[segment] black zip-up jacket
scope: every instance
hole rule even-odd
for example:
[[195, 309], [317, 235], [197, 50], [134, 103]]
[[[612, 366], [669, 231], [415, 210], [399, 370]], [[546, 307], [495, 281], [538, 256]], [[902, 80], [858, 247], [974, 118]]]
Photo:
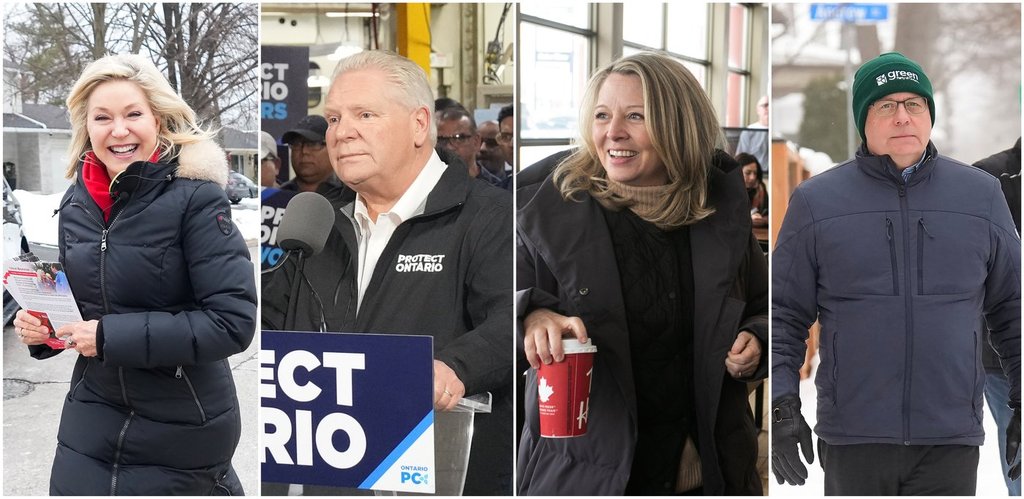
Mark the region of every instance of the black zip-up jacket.
[[[323, 252], [306, 260], [303, 273], [323, 303], [327, 331], [429, 335], [434, 338], [434, 357], [451, 367], [465, 385], [467, 395], [490, 391], [494, 396], [492, 414], [477, 415], [465, 495], [487, 495], [501, 493], [503, 487], [511, 488], [511, 395], [513, 332], [512, 327], [512, 214], [510, 193], [467, 176], [465, 167], [449, 154], [440, 155], [449, 166], [427, 198], [425, 212], [400, 224], [380, 256], [357, 315], [356, 310], [356, 262], [358, 247], [352, 219], [356, 193], [344, 187], [328, 196], [337, 210], [334, 226]], [[282, 268], [263, 278], [262, 328], [283, 329], [295, 270], [292, 258]], [[306, 281], [301, 282], [298, 296], [294, 330], [315, 331], [320, 330], [320, 309]], [[443, 255], [443, 270], [436, 272], [396, 272], [399, 255], [423, 255]]]
[[[60, 258], [84, 320], [99, 319], [98, 357], [78, 357], [62, 413], [50, 487], [53, 495], [204, 495], [223, 489], [242, 492], [229, 465], [240, 435], [239, 409], [227, 356], [246, 350], [254, 335], [256, 312], [255, 275], [244, 240], [231, 220], [231, 208], [221, 185], [227, 173], [224, 151], [210, 141], [183, 147], [175, 164], [135, 162], [124, 175], [140, 174], [139, 187], [116, 202], [108, 223], [80, 179], [65, 194], [60, 209]], [[29, 347], [35, 357], [45, 358], [62, 352], [43, 345]]]
[[[974, 166], [987, 172], [998, 179], [1012, 216], [1016, 228], [1019, 236], [1021, 228], [1021, 141], [1019, 137], [1013, 147], [990, 156], [975, 163]], [[982, 359], [986, 371], [990, 373], [1001, 373], [1002, 369], [993, 348], [984, 348]], [[985, 342], [990, 342], [986, 326]]]
[[940, 155], [929, 142], [925, 158], [906, 184], [888, 156], [873, 156], [862, 147], [856, 157], [802, 183], [794, 192], [772, 256], [772, 383], [774, 400], [798, 394], [798, 370], [803, 361], [808, 327], [818, 318], [821, 324], [820, 363], [815, 380], [818, 394], [816, 433], [829, 444], [890, 443], [910, 445], [982, 445], [982, 403], [984, 372], [980, 359], [983, 342], [979, 318], [984, 313], [1011, 386], [1010, 405], [1020, 406], [1020, 242], [998, 182], [984, 172]]

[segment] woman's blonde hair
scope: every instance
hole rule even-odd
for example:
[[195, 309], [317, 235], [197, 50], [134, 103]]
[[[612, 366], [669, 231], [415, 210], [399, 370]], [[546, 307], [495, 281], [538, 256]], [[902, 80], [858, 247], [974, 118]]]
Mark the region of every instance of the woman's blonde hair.
[[149, 59], [136, 54], [124, 54], [103, 57], [89, 64], [74, 85], [66, 101], [72, 130], [69, 151], [69, 162], [65, 177], [72, 178], [85, 154], [92, 149], [87, 129], [88, 100], [95, 88], [105, 82], [120, 80], [129, 81], [138, 85], [145, 95], [148, 103], [158, 120], [157, 142], [161, 151], [160, 160], [173, 159], [177, 153], [177, 147], [198, 142], [212, 138], [215, 133], [200, 126], [195, 112], [174, 90], [163, 75]]
[[609, 189], [609, 182], [591, 133], [595, 117], [594, 112], [599, 91], [610, 74], [634, 75], [640, 78], [644, 99], [645, 127], [657, 154], [665, 166], [669, 180], [669, 197], [661, 209], [643, 218], [661, 227], [677, 227], [694, 223], [714, 213], [713, 207], [706, 206], [708, 191], [708, 172], [715, 149], [721, 135], [715, 111], [709, 99], [694, 76], [679, 62], [661, 54], [648, 52], [622, 58], [601, 69], [591, 77], [584, 95], [580, 113], [579, 148], [555, 168], [553, 178], [564, 198], [569, 201], [577, 192], [587, 192], [605, 205], [615, 208], [626, 208], [632, 202]]

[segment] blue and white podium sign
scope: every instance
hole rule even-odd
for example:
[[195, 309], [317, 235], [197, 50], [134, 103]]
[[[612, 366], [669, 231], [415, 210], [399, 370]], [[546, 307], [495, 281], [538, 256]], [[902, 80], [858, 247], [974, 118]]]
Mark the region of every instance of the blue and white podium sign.
[[309, 484], [407, 492], [435, 493], [432, 337], [424, 336], [265, 331], [261, 333], [259, 358], [262, 480], [268, 482]]

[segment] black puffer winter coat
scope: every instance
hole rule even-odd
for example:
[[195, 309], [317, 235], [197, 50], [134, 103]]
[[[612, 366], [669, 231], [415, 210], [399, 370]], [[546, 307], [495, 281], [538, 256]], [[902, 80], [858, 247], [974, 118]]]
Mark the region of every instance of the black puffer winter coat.
[[[254, 335], [256, 311], [254, 272], [244, 240], [232, 222], [229, 204], [222, 188], [227, 172], [224, 152], [210, 141], [183, 147], [175, 164], [134, 162], [125, 173], [143, 176], [136, 189], [115, 204], [108, 224], [80, 178], [68, 190], [60, 206], [60, 256], [84, 320], [100, 319], [98, 357], [78, 357], [62, 414], [49, 492], [55, 495], [200, 495], [221, 492], [242, 492], [230, 463], [240, 435], [239, 408], [227, 356], [246, 350]], [[30, 347], [35, 358], [46, 358], [61, 352], [43, 345]]]

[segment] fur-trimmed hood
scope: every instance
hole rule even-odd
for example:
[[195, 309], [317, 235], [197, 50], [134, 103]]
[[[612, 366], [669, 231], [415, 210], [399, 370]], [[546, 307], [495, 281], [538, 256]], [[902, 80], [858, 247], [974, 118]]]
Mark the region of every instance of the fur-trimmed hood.
[[176, 159], [178, 165], [175, 176], [189, 179], [213, 181], [223, 188], [226, 186], [229, 170], [226, 153], [215, 141], [207, 139], [193, 144], [181, 146]]

